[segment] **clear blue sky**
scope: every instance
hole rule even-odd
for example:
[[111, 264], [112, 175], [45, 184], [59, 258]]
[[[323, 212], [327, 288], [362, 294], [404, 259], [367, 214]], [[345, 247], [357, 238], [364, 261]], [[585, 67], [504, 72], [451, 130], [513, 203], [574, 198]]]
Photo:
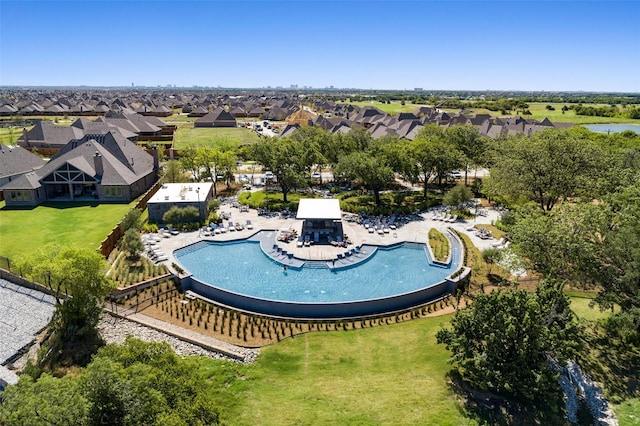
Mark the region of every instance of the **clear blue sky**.
[[640, 1], [405, 1], [180, 1], [0, 1], [0, 85], [101, 85], [106, 86], [155, 85], [244, 87], [291, 86], [391, 89], [547, 90], [640, 92]]

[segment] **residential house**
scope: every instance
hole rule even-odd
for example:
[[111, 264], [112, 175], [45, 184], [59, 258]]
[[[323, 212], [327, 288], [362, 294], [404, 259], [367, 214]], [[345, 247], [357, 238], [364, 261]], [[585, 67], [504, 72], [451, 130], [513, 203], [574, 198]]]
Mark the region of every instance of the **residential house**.
[[220, 107], [218, 107], [213, 111], [200, 118], [194, 122], [194, 127], [236, 127], [237, 125], [236, 118], [231, 114]]
[[42, 158], [19, 146], [8, 146], [0, 143], [0, 188], [4, 185], [14, 180], [22, 175], [40, 169], [46, 162]]
[[85, 135], [80, 139], [71, 140], [64, 148], [45, 165], [34, 171], [22, 175], [2, 187], [7, 206], [34, 206], [46, 201], [73, 201], [81, 199], [115, 202], [129, 202], [148, 190], [157, 179], [158, 161], [157, 150], [151, 155], [141, 149], [116, 131], [110, 131], [102, 135]]

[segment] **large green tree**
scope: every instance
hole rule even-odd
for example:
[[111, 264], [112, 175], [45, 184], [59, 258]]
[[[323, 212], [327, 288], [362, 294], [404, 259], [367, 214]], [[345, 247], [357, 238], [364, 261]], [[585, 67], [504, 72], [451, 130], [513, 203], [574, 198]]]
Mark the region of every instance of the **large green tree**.
[[109, 345], [100, 349], [86, 369], [61, 378], [55, 378], [46, 374], [35, 380], [27, 375], [23, 375], [16, 386], [10, 386], [3, 396], [5, 400], [0, 406], [0, 424], [47, 425], [55, 424], [68, 425], [214, 425], [219, 423], [219, 413], [203, 378], [198, 375], [192, 360], [179, 358], [166, 343], [147, 343], [128, 337], [123, 345]]
[[252, 155], [266, 170], [270, 170], [274, 175], [283, 195], [283, 201], [287, 203], [287, 194], [293, 189], [299, 186], [304, 180], [304, 175], [301, 169], [301, 162], [297, 155], [302, 152], [301, 143], [287, 139], [280, 140], [272, 138], [273, 139], [264, 139], [252, 146]]
[[373, 192], [375, 202], [377, 206], [381, 205], [380, 192], [394, 180], [394, 174], [386, 157], [381, 152], [377, 156], [370, 152], [356, 152], [342, 158], [336, 167], [336, 171], [341, 175], [353, 179], [357, 179], [361, 181], [364, 186]]
[[412, 178], [412, 180], [421, 182], [423, 185], [425, 198], [427, 195], [427, 185], [432, 182], [437, 182], [438, 185], [442, 185], [446, 180], [449, 173], [461, 166], [461, 162], [462, 154], [451, 140], [449, 140], [439, 126], [435, 125], [426, 125], [418, 134], [414, 140], [409, 144], [408, 153], [410, 163], [410, 167], [407, 172]]
[[556, 389], [555, 375], [547, 363], [547, 354], [560, 358], [572, 353], [575, 334], [575, 317], [569, 308], [569, 301], [562, 291], [562, 285], [548, 281], [540, 284], [536, 293], [516, 289], [498, 290], [475, 296], [472, 305], [457, 311], [451, 322], [451, 329], [445, 328], [437, 332], [437, 340], [451, 351], [450, 361], [464, 379], [476, 388], [531, 401], [535, 401]]
[[477, 128], [473, 126], [469, 125], [462, 126], [456, 125], [445, 130], [445, 136], [462, 154], [460, 158], [465, 171], [465, 184], [468, 184], [468, 172], [471, 167], [480, 167], [485, 165], [487, 160], [486, 154], [488, 147], [488, 143], [486, 138], [481, 136]]
[[69, 247], [47, 246], [20, 260], [18, 264], [23, 275], [48, 287], [56, 299], [56, 309], [51, 324], [53, 334], [49, 342], [51, 349], [48, 353], [53, 359], [42, 360], [53, 365], [59, 362], [82, 364], [88, 362], [88, 358], [102, 343], [96, 328], [102, 311], [102, 302], [115, 285], [106, 275], [108, 266], [104, 258], [98, 253], [92, 250]]
[[599, 162], [601, 152], [590, 140], [577, 137], [571, 131], [548, 129], [529, 136], [516, 136], [494, 143], [495, 151], [489, 189], [495, 195], [517, 197], [526, 197], [536, 203], [542, 210], [549, 211], [558, 203], [569, 198], [587, 194], [598, 180], [597, 175], [602, 172]]

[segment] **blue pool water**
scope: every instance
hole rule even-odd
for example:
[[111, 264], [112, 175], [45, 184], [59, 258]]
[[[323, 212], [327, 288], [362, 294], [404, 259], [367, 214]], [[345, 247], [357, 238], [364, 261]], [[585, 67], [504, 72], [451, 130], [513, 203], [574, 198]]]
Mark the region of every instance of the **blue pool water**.
[[630, 130], [636, 133], [640, 134], [640, 125], [636, 124], [616, 124], [610, 123], [608, 124], [595, 124], [583, 125], [588, 129], [594, 132], [603, 133], [607, 133], [622, 132], [626, 130]]
[[328, 303], [358, 301], [383, 298], [405, 293], [428, 287], [441, 281], [452, 273], [460, 262], [460, 248], [454, 248], [451, 266], [445, 267], [430, 264], [428, 253], [424, 245], [407, 244], [388, 249], [379, 249], [365, 261], [350, 267], [338, 270], [306, 266], [299, 269], [289, 268], [285, 271], [282, 265], [269, 258], [254, 240], [228, 243], [202, 243], [175, 252], [176, 259], [198, 280], [234, 293], [268, 300], [303, 303]]

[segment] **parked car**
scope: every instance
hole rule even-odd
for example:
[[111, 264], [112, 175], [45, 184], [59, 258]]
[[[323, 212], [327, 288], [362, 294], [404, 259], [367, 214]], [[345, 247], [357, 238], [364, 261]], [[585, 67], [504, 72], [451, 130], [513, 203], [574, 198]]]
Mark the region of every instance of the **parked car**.
[[312, 178], [315, 179], [319, 179], [321, 178], [321, 174], [317, 171], [312, 173]]
[[270, 171], [265, 171], [265, 177], [267, 180], [271, 180], [274, 179], [274, 176], [272, 172]]

